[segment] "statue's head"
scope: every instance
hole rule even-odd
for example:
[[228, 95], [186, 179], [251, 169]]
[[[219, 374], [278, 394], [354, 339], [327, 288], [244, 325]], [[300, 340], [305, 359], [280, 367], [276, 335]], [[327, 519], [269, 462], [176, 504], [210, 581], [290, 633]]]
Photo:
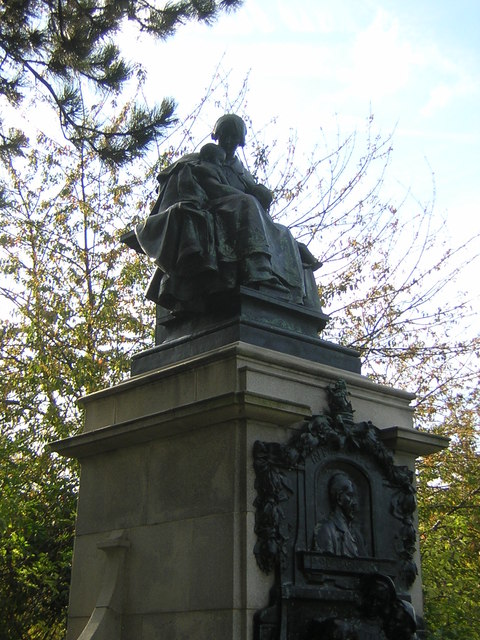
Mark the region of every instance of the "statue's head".
[[415, 632], [417, 627], [415, 611], [411, 603], [401, 599], [397, 598], [392, 605], [389, 616], [385, 621], [384, 628], [386, 635], [389, 640], [412, 640], [417, 637]]
[[217, 145], [213, 143], [207, 143], [200, 148], [199, 156], [201, 160], [212, 163], [221, 165], [225, 161], [226, 155], [224, 149]]
[[362, 580], [364, 607], [364, 610], [368, 617], [382, 617], [389, 615], [392, 605], [397, 597], [394, 583], [390, 577], [379, 573], [372, 573], [364, 576]]
[[246, 125], [242, 118], [234, 114], [227, 114], [220, 117], [215, 124], [212, 134], [212, 139], [217, 141], [217, 139], [222, 147], [222, 138], [228, 137], [236, 139], [236, 146], [244, 146], [246, 138]]
[[355, 514], [357, 507], [357, 495], [355, 487], [348, 475], [342, 472], [337, 472], [330, 478], [328, 486], [328, 492], [330, 504], [332, 511], [336, 509], [340, 509], [348, 520], [352, 520]]

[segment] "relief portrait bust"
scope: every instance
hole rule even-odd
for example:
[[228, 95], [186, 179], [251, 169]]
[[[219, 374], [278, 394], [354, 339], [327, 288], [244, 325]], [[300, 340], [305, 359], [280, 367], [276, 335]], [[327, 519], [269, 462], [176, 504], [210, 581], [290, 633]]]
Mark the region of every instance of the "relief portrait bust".
[[320, 521], [315, 525], [313, 540], [313, 550], [325, 554], [337, 556], [357, 557], [366, 555], [363, 537], [355, 523], [355, 517], [357, 513], [358, 503], [357, 491], [355, 485], [349, 476], [343, 471], [332, 474], [328, 484], [328, 499], [330, 506], [330, 512], [327, 518]]

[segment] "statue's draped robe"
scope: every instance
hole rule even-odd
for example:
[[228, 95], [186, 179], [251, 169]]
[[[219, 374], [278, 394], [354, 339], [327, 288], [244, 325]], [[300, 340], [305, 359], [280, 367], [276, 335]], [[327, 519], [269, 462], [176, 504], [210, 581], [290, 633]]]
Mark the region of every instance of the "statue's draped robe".
[[[259, 202], [265, 200], [267, 189], [256, 183], [237, 158], [222, 166], [200, 160], [198, 154], [191, 154], [183, 157], [159, 175], [159, 195], [151, 214], [136, 230], [138, 240], [145, 253], [153, 259], [158, 267], [147, 290], [148, 298], [169, 309], [198, 309], [202, 307], [206, 296], [221, 291], [228, 291], [240, 285], [255, 287], [264, 285], [278, 291], [291, 302], [302, 305], [309, 296], [317, 299], [312, 273], [309, 268], [310, 279], [306, 287], [301, 254], [302, 250], [287, 228], [274, 222]], [[302, 255], [312, 257], [304, 246]], [[318, 307], [318, 303], [314, 300], [310, 306]]]

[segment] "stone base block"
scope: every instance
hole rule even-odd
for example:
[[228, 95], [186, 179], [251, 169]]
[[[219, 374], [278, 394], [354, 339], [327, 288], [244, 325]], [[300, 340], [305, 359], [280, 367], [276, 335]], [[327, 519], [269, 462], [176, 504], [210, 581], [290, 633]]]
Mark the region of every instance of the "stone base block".
[[271, 296], [266, 292], [240, 287], [238, 291], [218, 295], [214, 297], [207, 312], [201, 315], [187, 314], [177, 316], [157, 306], [156, 331], [156, 346], [134, 356], [132, 360], [132, 374], [136, 375], [237, 342], [241, 342], [277, 351], [288, 356], [294, 356], [354, 372], [360, 373], [361, 364], [358, 352], [321, 339], [318, 335], [326, 325], [328, 318], [320, 309], [293, 304]]
[[[397, 427], [384, 432], [399, 462], [412, 466], [416, 454], [416, 433], [412, 427], [411, 394], [375, 385], [357, 373], [252, 345], [238, 342], [136, 376], [112, 388], [85, 397], [85, 425], [83, 433], [52, 445], [60, 454], [78, 458], [82, 464], [69, 611], [68, 640], [164, 640], [196, 639], [252, 640], [254, 612], [267, 606], [272, 577], [262, 574], [255, 561], [254, 504], [256, 495], [252, 459], [254, 441], [286, 441], [303, 419], [326, 409], [326, 386], [341, 377], [346, 381], [357, 420], [371, 420], [379, 427]], [[444, 445], [440, 440], [421, 433], [419, 449], [424, 454]], [[412, 597], [420, 601], [420, 589]]]

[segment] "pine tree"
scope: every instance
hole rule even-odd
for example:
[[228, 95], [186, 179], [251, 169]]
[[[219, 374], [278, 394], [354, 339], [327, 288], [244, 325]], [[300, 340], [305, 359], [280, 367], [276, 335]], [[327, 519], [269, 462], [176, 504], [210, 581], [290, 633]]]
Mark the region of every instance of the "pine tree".
[[[130, 111], [130, 116], [120, 127], [101, 118], [86, 123], [86, 115], [91, 109], [85, 97], [89, 87], [103, 95], [108, 92], [118, 94], [134, 71], [123, 57], [114, 39], [126, 20], [135, 23], [141, 31], [158, 38], [170, 37], [179, 26], [190, 20], [211, 23], [222, 11], [234, 9], [241, 4], [241, 0], [179, 0], [175, 2], [146, 2], [142, 0], [54, 0], [4, 0], [0, 6], [0, 95], [17, 108], [27, 92], [33, 91], [39, 96], [46, 97], [58, 112], [64, 135], [77, 145], [85, 141], [105, 160], [119, 164], [127, 162], [145, 151], [151, 141], [161, 134], [173, 122], [174, 100], [166, 98], [150, 111], [138, 105]], [[26, 144], [22, 132], [12, 130], [0, 137], [0, 152], [20, 151]]]

